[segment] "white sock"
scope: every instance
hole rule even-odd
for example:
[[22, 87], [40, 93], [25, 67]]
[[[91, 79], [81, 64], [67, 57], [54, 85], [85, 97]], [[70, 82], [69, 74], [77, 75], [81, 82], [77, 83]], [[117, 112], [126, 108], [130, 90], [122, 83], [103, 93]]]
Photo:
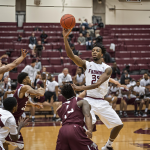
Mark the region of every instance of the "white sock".
[[145, 113], [147, 113], [148, 109], [149, 108], [145, 108]]
[[32, 119], [36, 118], [34, 117], [36, 116], [32, 116]]
[[54, 114], [53, 117], [56, 117], [56, 114]]
[[112, 142], [109, 140], [108, 140], [105, 146], [108, 147], [112, 147], [113, 142]]

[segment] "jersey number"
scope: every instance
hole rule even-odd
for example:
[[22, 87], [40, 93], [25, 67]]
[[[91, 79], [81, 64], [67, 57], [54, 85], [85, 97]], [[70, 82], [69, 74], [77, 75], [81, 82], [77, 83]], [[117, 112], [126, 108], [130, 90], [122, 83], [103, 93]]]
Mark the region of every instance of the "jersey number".
[[99, 78], [99, 76], [93, 75], [92, 74], [92, 79], [91, 84], [94, 84]]
[[[70, 111], [67, 111], [67, 114], [69, 114], [74, 112], [74, 111], [73, 107]], [[66, 120], [67, 116], [66, 114], [64, 117]]]

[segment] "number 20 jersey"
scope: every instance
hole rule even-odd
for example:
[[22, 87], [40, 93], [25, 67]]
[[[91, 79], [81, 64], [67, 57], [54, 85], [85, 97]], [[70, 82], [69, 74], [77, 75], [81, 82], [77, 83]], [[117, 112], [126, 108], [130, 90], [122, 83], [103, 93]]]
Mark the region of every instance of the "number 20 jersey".
[[[86, 86], [96, 83], [101, 75], [105, 72], [106, 69], [110, 67], [110, 66], [102, 62], [102, 64], [97, 64], [93, 62], [90, 62], [86, 61], [86, 69], [85, 74], [86, 82]], [[87, 96], [93, 98], [102, 98], [102, 100], [107, 93], [108, 89], [108, 85], [109, 79], [107, 80], [97, 88], [91, 90], [87, 90]]]

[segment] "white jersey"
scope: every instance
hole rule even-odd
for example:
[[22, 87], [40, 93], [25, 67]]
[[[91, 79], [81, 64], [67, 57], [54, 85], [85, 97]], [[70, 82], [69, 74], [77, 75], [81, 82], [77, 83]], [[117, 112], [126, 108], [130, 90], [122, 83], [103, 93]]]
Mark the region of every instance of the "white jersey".
[[77, 73], [76, 80], [78, 83], [82, 83], [85, 77], [84, 74], [81, 74], [80, 77]]
[[1, 108], [0, 109], [0, 142], [2, 142], [2, 144], [5, 140], [5, 139], [9, 133], [10, 131], [10, 134], [15, 135], [18, 133], [16, 126], [17, 127], [15, 119], [13, 115], [8, 111]]
[[[86, 61], [86, 69], [85, 73], [86, 81], [86, 86], [96, 83], [100, 76], [104, 73], [106, 69], [110, 67], [110, 66], [102, 62], [102, 64], [97, 64], [93, 62], [90, 62]], [[108, 85], [109, 79], [106, 81], [97, 88], [91, 90], [87, 90], [87, 96], [95, 98], [102, 98], [102, 100], [107, 93], [108, 91]]]

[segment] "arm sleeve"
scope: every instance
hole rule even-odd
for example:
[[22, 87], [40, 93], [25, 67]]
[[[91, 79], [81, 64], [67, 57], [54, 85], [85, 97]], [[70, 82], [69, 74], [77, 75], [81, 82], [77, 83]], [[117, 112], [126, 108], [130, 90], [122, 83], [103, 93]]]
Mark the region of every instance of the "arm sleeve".
[[14, 118], [13, 117], [9, 117], [11, 118], [8, 118], [6, 122], [6, 126], [10, 128], [10, 133], [11, 135], [15, 135], [18, 134], [16, 122]]
[[70, 74], [69, 77], [70, 78], [69, 81], [72, 81], [72, 78]]

